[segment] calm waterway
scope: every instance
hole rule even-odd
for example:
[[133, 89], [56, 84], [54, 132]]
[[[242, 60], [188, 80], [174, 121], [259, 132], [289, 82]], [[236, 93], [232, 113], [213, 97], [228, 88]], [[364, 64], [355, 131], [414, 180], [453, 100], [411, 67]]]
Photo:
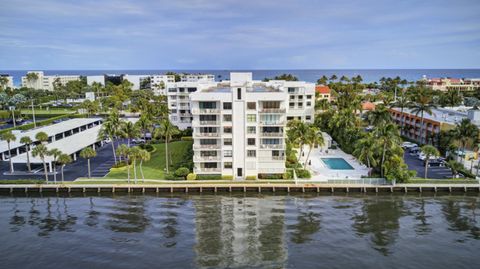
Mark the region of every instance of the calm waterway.
[[35, 197], [20, 197], [0, 196], [0, 248], [2, 268], [223, 268], [454, 268], [480, 268], [480, 262], [480, 196], [428, 195], [377, 195], [324, 196], [214, 195], [153, 196]]

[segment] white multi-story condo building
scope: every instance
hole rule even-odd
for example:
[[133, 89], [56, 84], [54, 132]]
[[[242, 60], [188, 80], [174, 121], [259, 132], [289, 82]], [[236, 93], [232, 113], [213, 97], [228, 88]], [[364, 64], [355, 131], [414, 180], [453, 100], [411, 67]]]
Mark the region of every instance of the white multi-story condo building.
[[7, 74], [0, 74], [0, 77], [4, 79], [6, 79], [6, 83], [4, 84], [0, 84], [0, 89], [11, 88], [15, 87], [14, 86], [13, 81], [13, 77]]
[[[70, 81], [75, 81], [80, 80], [80, 75], [57, 75], [49, 76], [45, 75], [43, 71], [29, 71], [26, 76], [22, 76], [22, 86], [39, 90], [47, 90], [51, 91], [54, 90], [54, 82], [57, 81], [63, 85], [64, 85]], [[33, 76], [28, 74], [34, 74]]]
[[214, 82], [215, 80], [215, 76], [211, 74], [182, 74], [181, 77], [181, 81], [184, 82], [198, 82], [202, 81], [207, 82]]
[[169, 83], [174, 83], [176, 78], [172, 75], [133, 75], [123, 74], [121, 75], [103, 75], [87, 76], [87, 84], [91, 86], [94, 82], [99, 83], [102, 85], [106, 85], [106, 82], [115, 79], [119, 82], [123, 80], [127, 80], [134, 85], [132, 85], [132, 90], [146, 89], [150, 89], [154, 90], [156, 94], [162, 95], [166, 95], [166, 85]]
[[194, 143], [194, 170], [195, 174], [222, 175], [229, 175], [239, 179], [249, 176], [277, 175], [282, 174], [286, 171], [285, 166], [285, 130], [287, 120], [298, 119], [312, 123], [314, 112], [315, 84], [303, 82], [277, 81], [273, 80], [268, 82], [254, 81], [251, 73], [230, 73], [231, 81], [215, 83], [209, 87], [203, 86], [190, 94], [190, 110], [193, 116], [192, 124]]

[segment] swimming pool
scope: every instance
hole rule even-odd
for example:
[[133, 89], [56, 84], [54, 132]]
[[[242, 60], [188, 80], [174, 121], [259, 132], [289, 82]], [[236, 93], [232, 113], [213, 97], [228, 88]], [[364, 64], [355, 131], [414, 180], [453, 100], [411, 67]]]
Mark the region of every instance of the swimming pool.
[[354, 168], [347, 162], [342, 158], [321, 158], [321, 159], [329, 169], [336, 170], [354, 170]]

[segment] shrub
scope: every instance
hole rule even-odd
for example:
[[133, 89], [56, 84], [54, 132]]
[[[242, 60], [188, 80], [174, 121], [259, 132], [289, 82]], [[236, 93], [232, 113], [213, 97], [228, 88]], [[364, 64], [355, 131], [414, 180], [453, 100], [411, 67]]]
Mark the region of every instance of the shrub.
[[311, 175], [309, 171], [305, 169], [296, 169], [296, 173], [298, 178], [305, 179], [311, 178]]
[[197, 175], [193, 173], [189, 173], [186, 178], [188, 180], [195, 180], [197, 177]]
[[246, 176], [246, 180], [256, 180], [257, 178], [257, 176], [255, 175], [248, 175], [250, 176]]
[[175, 173], [167, 173], [169, 174], [165, 174], [165, 179], [168, 180], [185, 180], [185, 178], [183, 177], [179, 177], [174, 174]]
[[283, 179], [283, 174], [258, 174], [258, 178], [261, 179]]
[[186, 177], [190, 172], [191, 171], [187, 168], [185, 167], [181, 167], [177, 169], [174, 173], [175, 176], [180, 177], [186, 178]]
[[214, 174], [210, 175], [206, 174], [204, 175], [197, 175], [197, 180], [215, 180], [222, 179], [222, 176], [219, 174]]
[[126, 161], [119, 161], [119, 163], [118, 161], [116, 165], [115, 163], [112, 167], [114, 168], [118, 168], [125, 167], [126, 165]]
[[222, 175], [222, 179], [225, 180], [232, 180], [233, 179], [233, 175]]
[[138, 146], [142, 149], [146, 150], [151, 153], [155, 151], [156, 149], [155, 147], [150, 144], [141, 144]]
[[183, 136], [182, 138], [181, 136], [181, 141], [193, 141], [193, 138], [190, 136]]

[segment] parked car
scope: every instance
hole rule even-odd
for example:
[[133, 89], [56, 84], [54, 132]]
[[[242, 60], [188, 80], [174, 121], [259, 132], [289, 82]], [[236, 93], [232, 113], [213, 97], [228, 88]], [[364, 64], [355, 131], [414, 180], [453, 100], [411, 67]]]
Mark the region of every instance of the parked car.
[[[421, 152], [418, 154], [418, 159], [424, 161], [426, 159], [426, 155]], [[431, 156], [430, 155], [429, 160], [435, 160], [438, 158], [435, 156]]]
[[418, 145], [414, 143], [406, 141], [407, 142], [403, 142], [401, 146], [403, 147], [401, 148], [408, 149], [414, 148], [418, 147]]
[[430, 160], [428, 163], [428, 167], [445, 167], [446, 165], [444, 161], [437, 159], [433, 160]]
[[132, 139], [132, 143], [135, 144], [141, 144], [146, 142], [145, 139], [139, 138], [137, 139]]

